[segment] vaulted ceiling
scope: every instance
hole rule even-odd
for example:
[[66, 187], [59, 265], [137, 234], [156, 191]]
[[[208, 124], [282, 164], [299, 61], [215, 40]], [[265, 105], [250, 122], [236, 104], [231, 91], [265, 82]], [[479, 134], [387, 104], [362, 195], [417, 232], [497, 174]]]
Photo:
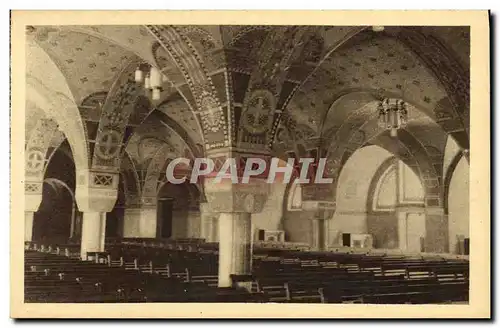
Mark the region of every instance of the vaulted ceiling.
[[[146, 91], [139, 92], [125, 132], [124, 144], [127, 160], [122, 161], [125, 169], [147, 170], [147, 162], [166, 144], [172, 156], [201, 155], [210, 137], [198, 108], [199, 104], [194, 80], [209, 78], [215, 96], [227, 112], [229, 133], [238, 134], [244, 127], [246, 93], [254, 89], [271, 88], [276, 98], [275, 106], [268, 114], [275, 128], [266, 131], [271, 151], [277, 154], [311, 148], [323, 148], [327, 153], [333, 145], [351, 142], [354, 130], [364, 135], [359, 145], [378, 144], [388, 149], [390, 141], [379, 132], [373, 133], [371, 121], [376, 120], [376, 104], [380, 97], [401, 98], [410, 105], [410, 121], [399, 141], [404, 145], [415, 143], [404, 138], [414, 139], [431, 162], [442, 160], [447, 136], [452, 135], [462, 147], [468, 148], [468, 110], [469, 32], [467, 27], [388, 27], [382, 32], [375, 32], [370, 28], [351, 26], [175, 26], [175, 36], [162, 26], [32, 26], [27, 29], [27, 75], [32, 86], [37, 90], [46, 86], [52, 96], [70, 99], [78, 109], [90, 155], [103, 115], [103, 109], [110, 91], [121, 81], [127, 81], [126, 75], [131, 63], [144, 62], [159, 68], [166, 78], [160, 102], [153, 102]], [[58, 105], [41, 104], [39, 98], [30, 95], [26, 103], [26, 140], [41, 118], [54, 119], [59, 125], [70, 126], [64, 120], [64, 108]], [[61, 129], [53, 136], [52, 147], [60, 145], [64, 136]], [[56, 107], [59, 114], [51, 115], [51, 109]], [[66, 120], [72, 121], [69, 109]]]

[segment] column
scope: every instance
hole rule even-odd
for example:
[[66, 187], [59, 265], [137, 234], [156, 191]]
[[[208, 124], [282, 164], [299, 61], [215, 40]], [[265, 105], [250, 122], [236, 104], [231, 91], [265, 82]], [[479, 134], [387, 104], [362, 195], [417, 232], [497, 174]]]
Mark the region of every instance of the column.
[[24, 237], [24, 241], [32, 241], [33, 231], [34, 218], [34, 214], [38, 209], [41, 203], [42, 199], [42, 188], [43, 182], [39, 181], [25, 181], [25, 213], [24, 230], [25, 232]]
[[[233, 283], [230, 275], [251, 275], [252, 250], [252, 233], [251, 214], [261, 212], [266, 201], [269, 190], [269, 185], [265, 180], [257, 179], [252, 179], [246, 184], [227, 181], [219, 182], [206, 179], [204, 184], [206, 197], [210, 209], [218, 223], [219, 256], [218, 277], [218, 287], [231, 287]], [[251, 290], [251, 280], [246, 281], [236, 282], [237, 286]], [[210, 223], [206, 223], [207, 230], [209, 230]]]
[[328, 249], [329, 242], [328, 238], [329, 234], [329, 230], [328, 221], [332, 217], [335, 210], [335, 203], [326, 201], [318, 201], [308, 200], [302, 202], [302, 208], [304, 212], [309, 212], [311, 224], [311, 228], [310, 241], [311, 249], [319, 251], [323, 251]]
[[200, 203], [200, 234], [201, 238], [205, 239], [206, 242], [212, 242], [211, 238], [212, 232], [212, 224], [213, 222], [208, 203]]
[[157, 234], [158, 221], [157, 212], [157, 208], [154, 206], [141, 206], [143, 207], [126, 208], [124, 212], [123, 233], [123, 238], [156, 238]]
[[408, 246], [408, 235], [407, 216], [407, 212], [405, 211], [396, 210], [396, 214], [398, 226], [398, 248], [402, 250], [407, 250]]
[[[230, 274], [250, 274], [251, 272], [251, 221], [251, 213], [221, 213], [219, 217], [219, 234], [220, 238], [219, 243], [219, 287], [228, 287], [232, 286], [232, 282], [230, 278]], [[241, 287], [251, 288], [251, 283], [243, 283]]]
[[433, 253], [445, 253], [449, 252], [449, 244], [448, 237], [449, 233], [448, 226], [448, 216], [444, 214], [444, 209], [441, 207], [425, 207], [425, 228], [426, 232], [425, 241], [425, 251]]
[[32, 241], [33, 227], [34, 212], [32, 211], [25, 211], [25, 226], [24, 241]]
[[322, 251], [327, 249], [327, 239], [325, 226], [326, 226], [324, 218], [315, 217], [311, 219], [312, 226], [311, 241], [311, 246], [313, 250], [315, 250]]
[[78, 183], [76, 187], [75, 197], [79, 209], [83, 214], [82, 225], [81, 248], [80, 253], [82, 259], [87, 259], [87, 252], [101, 252], [105, 250], [106, 213], [112, 211], [115, 205], [117, 197], [119, 176], [115, 173], [100, 172], [85, 170], [83, 171], [77, 171], [77, 179]]
[[212, 242], [217, 243], [218, 243], [220, 239], [219, 236], [219, 214], [215, 213], [214, 214], [212, 217], [211, 224], [211, 238]]
[[218, 242], [219, 229], [218, 220], [218, 213], [214, 213], [210, 207], [209, 203], [200, 203], [200, 232], [201, 238], [204, 238], [206, 242]]
[[396, 214], [398, 226], [398, 246], [400, 250], [416, 253], [424, 251], [424, 246], [422, 241], [425, 241], [426, 231], [425, 223], [424, 208], [416, 204], [398, 204], [396, 208]]
[[83, 218], [82, 229], [81, 251], [81, 255], [82, 259], [87, 259], [87, 252], [99, 252], [104, 251], [105, 236], [106, 220], [106, 213], [100, 212], [84, 212]]

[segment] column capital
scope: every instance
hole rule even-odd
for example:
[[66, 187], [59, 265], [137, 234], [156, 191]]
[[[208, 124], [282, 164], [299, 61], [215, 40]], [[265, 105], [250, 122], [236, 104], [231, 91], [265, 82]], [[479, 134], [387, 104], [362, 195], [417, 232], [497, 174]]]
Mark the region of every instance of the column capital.
[[317, 200], [307, 200], [302, 202], [302, 209], [306, 211], [327, 210], [331, 210], [335, 211], [336, 209], [336, 202]]
[[83, 212], [110, 212], [113, 208], [116, 202], [118, 194], [118, 185], [119, 177], [118, 173], [101, 172], [92, 170], [80, 170], [77, 174], [77, 181], [75, 197], [79, 210]]
[[337, 187], [333, 184], [311, 183], [301, 184], [302, 193], [302, 197], [303, 201], [315, 201], [329, 203], [336, 203], [332, 199], [332, 195], [334, 195], [334, 189]]
[[266, 181], [261, 179], [251, 179], [249, 183], [243, 184], [244, 183], [233, 184], [229, 182], [213, 183], [210, 178], [205, 181], [205, 192], [209, 205], [204, 205], [209, 207], [212, 212], [237, 213], [257, 213], [261, 212], [268, 196], [270, 187]]
[[315, 220], [326, 220], [330, 219], [333, 215], [336, 209], [336, 203], [327, 201], [313, 201], [310, 200], [302, 202], [302, 209], [305, 211], [315, 212], [315, 215], [310, 219]]
[[43, 181], [24, 181], [25, 193], [25, 203], [24, 210], [31, 212], [36, 212], [38, 209], [42, 201]]

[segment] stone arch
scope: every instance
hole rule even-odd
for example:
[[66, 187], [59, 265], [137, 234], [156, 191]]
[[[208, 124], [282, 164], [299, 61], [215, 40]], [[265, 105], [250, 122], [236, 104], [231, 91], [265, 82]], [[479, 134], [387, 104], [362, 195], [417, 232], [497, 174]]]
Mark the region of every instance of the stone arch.
[[[338, 180], [336, 196], [336, 210], [330, 225], [330, 243], [341, 245], [342, 233], [359, 234], [371, 234], [374, 241], [374, 248], [398, 248], [398, 229], [397, 206], [408, 202], [408, 206], [417, 207], [419, 212], [423, 212], [425, 194], [421, 177], [418, 176], [414, 170], [399, 159], [391, 152], [377, 145], [371, 145], [359, 149], [349, 157], [341, 172]], [[403, 188], [411, 187], [411, 194], [403, 196], [398, 194], [402, 183]], [[408, 174], [413, 177], [410, 181], [411, 186], [400, 180]], [[425, 234], [425, 229], [419, 229], [421, 233]], [[419, 185], [414, 185], [417, 180]]]
[[449, 199], [450, 187], [451, 181], [454, 175], [456, 168], [461, 161], [465, 157], [462, 152], [458, 152], [453, 158], [449, 164], [447, 168], [446, 174], [444, 178], [443, 185], [443, 199], [444, 197], [443, 207], [446, 215], [447, 213], [448, 215], [449, 205]]
[[57, 123], [51, 119], [43, 118], [38, 120], [33, 130], [32, 130], [26, 143], [26, 151], [25, 156], [26, 160], [25, 169], [25, 177], [27, 181], [34, 182], [43, 180], [43, 176], [46, 168], [46, 163], [48, 163], [51, 158], [47, 159], [49, 148], [53, 137], [58, 128]]
[[[413, 28], [403, 27], [397, 37], [409, 47], [426, 65], [433, 73], [443, 86], [447, 93], [452, 106], [451, 110], [453, 111], [449, 116], [437, 122], [444, 126], [449, 125], [457, 118], [462, 123], [462, 130], [466, 133], [468, 141], [470, 108], [469, 73], [458, 61], [455, 54], [434, 36], [430, 34], [426, 34], [419, 28], [411, 27]], [[449, 111], [450, 109], [443, 108], [444, 111]]]
[[[378, 126], [378, 120], [376, 112], [370, 109], [370, 102], [358, 110], [370, 117], [362, 116], [358, 119], [357, 116], [352, 116], [341, 125], [336, 134], [337, 137], [331, 147], [329, 147], [328, 158], [327, 175], [334, 178], [334, 181], [337, 181], [344, 164], [355, 151], [366, 144], [371, 142], [386, 131]], [[442, 205], [442, 194], [440, 189], [441, 179], [439, 174], [431, 162], [430, 157], [425, 148], [412, 134], [402, 128], [398, 133], [398, 145], [404, 146], [394, 148], [392, 140], [390, 143], [386, 142], [387, 147], [395, 154], [415, 170], [424, 183], [426, 191], [426, 201], [429, 206], [437, 206]]]
[[[382, 192], [381, 189], [389, 174], [391, 170], [395, 170], [395, 165], [397, 165], [397, 158], [393, 156], [388, 158], [382, 163], [381, 163], [370, 182], [370, 185], [368, 191], [368, 195], [366, 204], [367, 212], [372, 211], [377, 205], [377, 199], [380, 193]], [[396, 201], [395, 203], [391, 205], [396, 205]]]
[[[42, 195], [40, 206], [34, 216], [34, 228], [35, 234], [41, 231], [48, 232], [44, 235], [51, 241], [65, 243], [70, 237], [74, 237], [78, 234], [81, 214], [78, 211], [78, 207], [75, 200], [76, 172], [70, 145], [67, 139], [55, 150], [51, 154], [42, 177], [42, 181], [40, 193]], [[45, 225], [53, 225], [53, 227], [41, 227]], [[39, 239], [40, 235], [35, 235]]]
[[184, 33], [180, 27], [172, 26], [146, 25], [147, 30], [154, 36], [171, 57], [176, 66], [179, 68], [189, 88], [191, 98], [197, 109], [197, 116], [201, 123], [206, 142], [205, 147], [208, 151], [208, 149], [225, 146], [230, 140], [227, 127], [227, 121], [223, 106], [225, 105], [218, 95], [214, 82], [210, 76], [202, 57], [198, 53], [191, 41]]
[[[340, 69], [345, 70], [346, 67], [336, 67], [333, 72], [328, 72], [329, 59], [335, 56], [342, 55], [342, 51], [356, 47], [358, 41], [362, 43], [371, 39], [384, 38], [400, 44], [410, 54], [429, 71], [429, 76], [435, 80], [438, 86], [443, 89], [442, 95], [435, 99], [437, 104], [430, 107], [426, 111], [442, 128], [445, 132], [455, 137], [464, 148], [468, 148], [468, 110], [469, 104], [468, 97], [468, 72], [462, 68], [447, 47], [431, 35], [424, 34], [423, 30], [418, 27], [404, 27], [398, 28], [386, 27], [386, 32], [376, 33], [363, 28], [346, 35], [345, 39], [340, 42], [342, 45], [327, 53], [319, 66], [305, 79], [295, 97], [302, 95], [311, 98], [316, 94], [327, 92], [325, 98], [333, 99], [347, 92], [351, 92], [353, 88], [366, 89], [366, 84], [363, 79], [356, 79], [356, 83], [348, 83], [344, 85], [338, 78]], [[397, 94], [397, 98], [401, 98], [402, 85], [392, 86], [386, 90]], [[415, 103], [420, 107], [428, 104], [428, 98], [416, 102], [409, 99], [404, 99], [409, 103]], [[405, 64], [401, 63], [402, 73], [410, 71]], [[434, 58], [434, 47], [436, 47], [438, 55]], [[430, 40], [429, 44], [421, 41], [425, 38]], [[360, 56], [364, 55], [362, 49], [358, 49]], [[423, 85], [418, 81], [412, 81], [419, 85]], [[349, 76], [345, 71], [342, 75]], [[360, 68], [354, 68], [357, 72]], [[405, 98], [409, 98], [407, 92]], [[374, 78], [375, 74], [369, 77]]]
[[[85, 130], [79, 111], [65, 78], [57, 66], [45, 52], [45, 51], [34, 42], [28, 42], [26, 89], [26, 95], [27, 101], [36, 104], [45, 114], [47, 119], [53, 119], [69, 141], [75, 161], [75, 164], [78, 171], [88, 169], [88, 154], [89, 152]], [[51, 72], [51, 79], [45, 79], [42, 72]], [[44, 70], [42, 70], [38, 63], [43, 63]]]
[[75, 192], [74, 189], [70, 188], [66, 183], [58, 179], [54, 178], [48, 178], [44, 179], [44, 183], [47, 183], [53, 185], [58, 185], [68, 192], [70, 195], [72, 200], [71, 217], [70, 222], [71, 222], [69, 238], [70, 239], [74, 238], [75, 234], [79, 227], [77, 227], [78, 221], [77, 223], [77, 219], [79, 216], [78, 209], [75, 196]]
[[165, 162], [168, 158], [176, 156], [175, 152], [169, 144], [165, 144], [157, 151], [151, 160], [148, 166], [143, 188], [142, 187], [141, 199], [142, 203], [148, 205], [154, 205], [156, 202], [156, 198], [158, 191], [160, 174]]
[[334, 214], [330, 225], [329, 238], [331, 244], [336, 245], [342, 245], [342, 233], [363, 234], [368, 232], [366, 206], [368, 201], [370, 182], [383, 163], [387, 163], [393, 156], [389, 151], [377, 146], [368, 146], [360, 149], [355, 152], [346, 160], [335, 184], [333, 193], [336, 204], [336, 210]]
[[448, 216], [448, 221], [449, 249], [451, 253], [458, 254], [464, 254], [468, 252], [464, 248], [464, 239], [469, 238], [470, 220], [470, 211], [469, 206], [470, 202], [469, 193], [469, 164], [464, 156], [457, 156], [453, 164], [453, 168], [450, 167], [449, 181], [446, 193], [446, 213]]
[[122, 70], [109, 91], [103, 106], [96, 136], [96, 140], [91, 164], [93, 169], [101, 169], [115, 171], [119, 171], [120, 157], [130, 116], [135, 108], [137, 99], [144, 93], [144, 88], [135, 82], [134, 77], [134, 73], [140, 61], [137, 57], [135, 60], [131, 60], [129, 64]]

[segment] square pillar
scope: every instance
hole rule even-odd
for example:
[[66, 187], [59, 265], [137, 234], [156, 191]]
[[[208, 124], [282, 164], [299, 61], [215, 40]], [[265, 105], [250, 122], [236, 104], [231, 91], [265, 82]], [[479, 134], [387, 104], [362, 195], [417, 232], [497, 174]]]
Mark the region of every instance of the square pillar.
[[106, 212], [84, 212], [83, 218], [82, 229], [81, 252], [81, 259], [87, 259], [87, 252], [103, 252], [105, 248], [105, 239], [106, 217]]
[[425, 210], [425, 228], [426, 232], [425, 241], [425, 251], [433, 253], [445, 253], [449, 252], [449, 243], [448, 216], [444, 214], [444, 209], [440, 207], [426, 207]]
[[123, 234], [123, 238], [156, 238], [157, 234], [157, 207], [141, 207], [139, 208], [128, 208], [124, 211]]
[[328, 242], [327, 237], [327, 233], [326, 220], [322, 218], [314, 217], [316, 218], [311, 219], [312, 228], [311, 239], [311, 249], [316, 250], [322, 251], [327, 249]]
[[[251, 274], [251, 246], [251, 213], [240, 212], [242, 213], [221, 213], [219, 217], [219, 233], [220, 237], [219, 246], [219, 264], [218, 287], [232, 287], [232, 282], [230, 276], [232, 274]], [[251, 286], [251, 282], [243, 284], [250, 284], [250, 286], [243, 286], [247, 288]]]
[[333, 217], [336, 208], [334, 203], [326, 201], [317, 201], [309, 200], [307, 201], [303, 201], [302, 206], [303, 211], [307, 211], [312, 214], [312, 218], [310, 218], [311, 224], [311, 229], [310, 244], [312, 249], [322, 251], [327, 250], [329, 245], [329, 227], [328, 222], [331, 217]]
[[210, 208], [208, 203], [200, 203], [200, 234], [201, 238], [204, 238], [206, 242], [218, 242], [219, 229], [218, 224], [218, 219], [219, 213], [212, 212]]
[[399, 249], [410, 252], [417, 253], [424, 251], [422, 242], [425, 238], [426, 234], [425, 217], [424, 208], [419, 206], [402, 204], [396, 208], [396, 213], [398, 225], [398, 231]]
[[25, 224], [24, 226], [25, 230], [24, 237], [24, 241], [32, 241], [33, 228], [34, 212], [32, 211], [25, 211]]

